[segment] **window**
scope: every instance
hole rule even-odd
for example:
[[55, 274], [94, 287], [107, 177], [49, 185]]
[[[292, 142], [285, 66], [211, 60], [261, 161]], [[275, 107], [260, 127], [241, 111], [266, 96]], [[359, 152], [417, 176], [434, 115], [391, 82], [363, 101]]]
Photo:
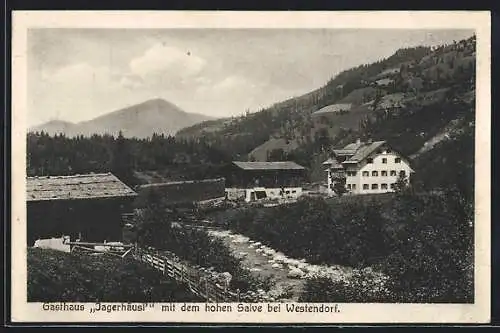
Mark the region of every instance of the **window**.
[[390, 186], [391, 189], [395, 189], [395, 183], [391, 183]]
[[395, 163], [401, 163], [401, 158], [397, 157], [399, 158], [395, 158]]
[[387, 164], [387, 158], [382, 158], [382, 162], [383, 164]]
[[367, 171], [363, 171], [362, 175], [365, 177], [368, 177], [369, 176], [369, 172]]
[[391, 176], [396, 176], [397, 174], [395, 170], [391, 170], [390, 173]]
[[367, 184], [363, 184], [363, 190], [368, 190], [369, 189], [369, 185]]
[[265, 191], [255, 191], [257, 192], [253, 192], [253, 194], [256, 198], [257, 199], [262, 199], [267, 197], [267, 195]]
[[385, 184], [381, 184], [381, 189], [386, 190], [388, 189], [388, 185], [384, 183]]
[[371, 189], [374, 190], [378, 189], [378, 184], [372, 184]]
[[356, 184], [352, 184], [352, 190], [355, 190], [356, 188]]
[[372, 171], [372, 176], [378, 176], [378, 171]]
[[387, 171], [381, 171], [381, 176], [387, 176]]
[[406, 174], [407, 173], [403, 170], [401, 170], [399, 174], [401, 174], [399, 175], [404, 177]]
[[357, 172], [355, 171], [347, 171], [347, 176], [356, 176]]
[[351, 189], [351, 184], [347, 184], [347, 189], [351, 190], [349, 189]]
[[368, 158], [367, 161], [368, 164], [372, 164], [373, 162], [373, 158]]

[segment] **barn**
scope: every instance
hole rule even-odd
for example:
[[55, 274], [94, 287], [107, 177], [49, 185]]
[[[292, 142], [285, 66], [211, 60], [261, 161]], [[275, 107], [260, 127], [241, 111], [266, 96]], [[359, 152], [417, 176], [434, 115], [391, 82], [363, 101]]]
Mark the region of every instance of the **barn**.
[[132, 203], [137, 194], [129, 187], [111, 173], [89, 174], [64, 176], [27, 177], [27, 234], [28, 246], [32, 246], [36, 239], [42, 238], [59, 237], [63, 235], [68, 235], [73, 239], [78, 238], [82, 240], [95, 242], [110, 241], [118, 241], [122, 239], [123, 232], [124, 218], [132, 213]]
[[226, 192], [227, 199], [238, 199], [243, 198], [247, 201], [252, 201], [265, 198], [275, 199], [280, 198], [298, 198], [302, 193], [302, 185], [305, 181], [306, 177], [306, 170], [303, 166], [291, 161], [267, 162], [250, 162], [234, 161], [228, 173]]

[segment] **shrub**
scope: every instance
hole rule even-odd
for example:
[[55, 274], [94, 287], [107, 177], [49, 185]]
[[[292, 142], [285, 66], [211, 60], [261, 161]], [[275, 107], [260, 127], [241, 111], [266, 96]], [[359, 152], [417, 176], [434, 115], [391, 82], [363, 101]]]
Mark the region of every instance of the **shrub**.
[[348, 279], [333, 281], [327, 278], [322, 278], [308, 279], [298, 300], [302, 302], [328, 302], [351, 303], [364, 303], [387, 302], [394, 302], [394, 297], [390, 288], [390, 281], [381, 275], [377, 275], [368, 270], [357, 271]]
[[[419, 194], [405, 190], [389, 200], [368, 199], [327, 201], [315, 198], [301, 200], [295, 204], [269, 208], [250, 208], [234, 210], [225, 218], [224, 225], [261, 242], [291, 257], [304, 258], [310, 263], [348, 265], [356, 268], [373, 267], [391, 277], [392, 299], [402, 302], [473, 302], [473, 205], [470, 197], [457, 190], [450, 190], [445, 193], [431, 193]], [[315, 285], [319, 291], [326, 282], [320, 282]], [[349, 297], [353, 299], [361, 299], [364, 294]], [[335, 286], [347, 293], [345, 286]], [[224, 218], [220, 214], [217, 220], [221, 222]]]

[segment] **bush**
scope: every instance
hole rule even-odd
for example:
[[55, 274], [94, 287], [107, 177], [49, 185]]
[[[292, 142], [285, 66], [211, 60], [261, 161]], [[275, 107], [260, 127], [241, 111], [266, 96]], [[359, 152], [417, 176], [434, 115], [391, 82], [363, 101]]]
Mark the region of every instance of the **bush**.
[[385, 249], [381, 241], [380, 229], [379, 204], [371, 202], [369, 204], [353, 201], [346, 204], [332, 205], [320, 198], [313, 198], [305, 200], [300, 200], [299, 203], [269, 208], [242, 208], [231, 211], [228, 215], [219, 214], [216, 222], [264, 243], [293, 257], [304, 258], [312, 263], [321, 264], [341, 264], [353, 266], [358, 266], [371, 263], [374, 259], [385, 254]]
[[[450, 190], [445, 193], [417, 194], [407, 190], [388, 200], [338, 200], [330, 203], [323, 199], [306, 199], [290, 205], [262, 209], [252, 208], [234, 210], [226, 216], [219, 214], [217, 221], [238, 232], [244, 234], [292, 257], [305, 258], [308, 262], [318, 264], [337, 264], [351, 266], [356, 268], [371, 267], [390, 276], [392, 299], [402, 302], [473, 302], [473, 205], [470, 197], [457, 190]], [[334, 285], [342, 295], [351, 299], [363, 299], [364, 292], [349, 296], [346, 286]], [[326, 282], [315, 283], [319, 291]]]
[[390, 281], [379, 275], [375, 275], [366, 270], [364, 271], [357, 271], [347, 280], [341, 280], [333, 281], [327, 278], [318, 278], [307, 280], [303, 290], [299, 299], [300, 302], [322, 302], [329, 303], [333, 302], [344, 303], [363, 303], [390, 302], [394, 302], [394, 296], [390, 289]]

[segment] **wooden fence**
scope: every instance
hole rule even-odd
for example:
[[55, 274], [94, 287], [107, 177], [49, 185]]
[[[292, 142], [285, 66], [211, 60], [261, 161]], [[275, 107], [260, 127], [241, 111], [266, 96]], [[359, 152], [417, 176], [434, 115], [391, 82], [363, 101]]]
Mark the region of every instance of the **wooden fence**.
[[229, 290], [226, 286], [220, 286], [221, 282], [214, 279], [210, 273], [203, 272], [195, 268], [173, 260], [168, 258], [164, 255], [162, 255], [157, 252], [140, 249], [136, 249], [135, 256], [136, 259], [151, 266], [160, 271], [165, 275], [179, 282], [187, 284], [191, 291], [195, 294], [205, 299], [209, 302], [240, 302], [240, 295], [239, 291], [234, 292]]

